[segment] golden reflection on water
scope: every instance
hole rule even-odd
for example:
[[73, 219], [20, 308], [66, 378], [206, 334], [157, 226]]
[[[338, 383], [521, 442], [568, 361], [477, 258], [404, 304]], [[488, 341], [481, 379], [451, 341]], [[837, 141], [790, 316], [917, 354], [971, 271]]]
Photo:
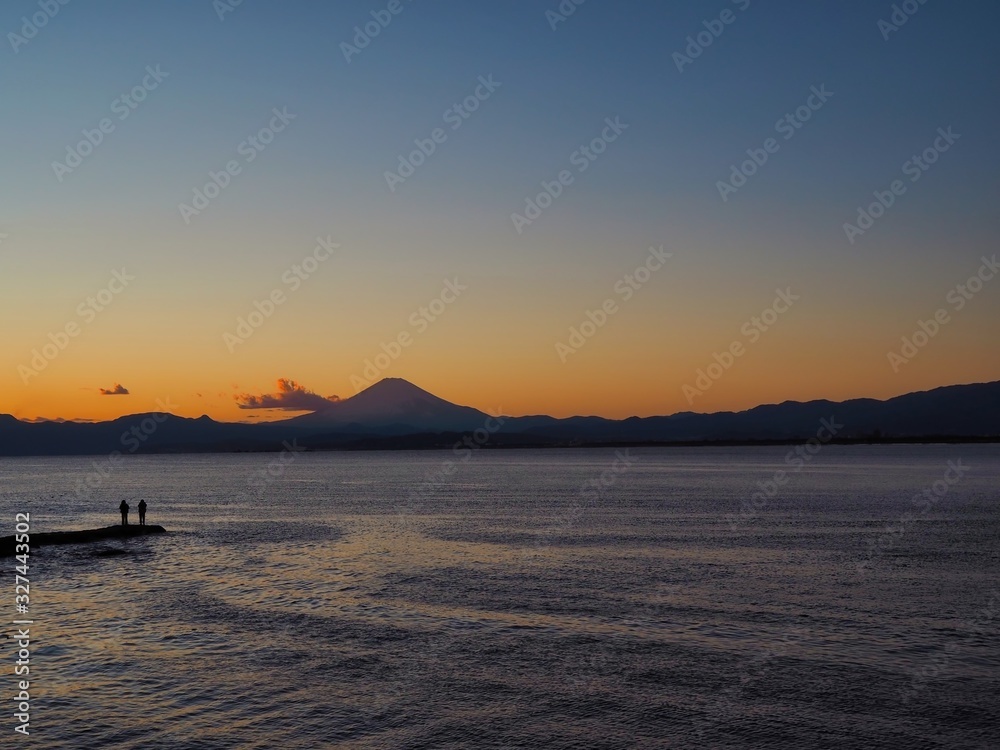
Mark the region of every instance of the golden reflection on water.
[[[99, 547], [41, 549], [33, 558], [33, 684], [38, 732], [48, 747], [188, 750], [232, 746], [249, 748], [523, 746], [591, 747], [596, 737], [621, 747], [660, 747], [666, 735], [692, 747], [750, 744], [776, 727], [803, 744], [820, 723], [853, 740], [879, 740], [888, 714], [914, 747], [928, 734], [896, 698], [905, 674], [959, 630], [954, 612], [972, 611], [997, 574], [983, 555], [996, 530], [997, 457], [979, 456], [983, 474], [955, 491], [947, 523], [926, 526], [895, 568], [868, 582], [850, 576], [874, 507], [885, 517], [908, 502], [914, 459], [906, 458], [897, 474], [859, 464], [843, 490], [837, 474], [826, 471], [800, 477], [797, 492], [775, 504], [738, 535], [725, 525], [749, 481], [724, 460], [714, 474], [710, 457], [685, 471], [670, 463], [672, 454], [652, 452], [605, 506], [573, 511], [574, 490], [593, 468], [578, 458], [558, 473], [550, 456], [534, 471], [523, 456], [511, 468], [487, 458], [467, 508], [459, 491], [402, 515], [386, 500], [435, 460], [379, 458], [302, 458], [304, 474], [372, 475], [371, 463], [384, 462], [382, 482], [298, 483], [256, 506], [212, 461], [182, 458], [149, 476], [173, 488], [151, 507], [168, 519], [171, 534], [116, 545], [126, 554], [96, 558]], [[1000, 664], [989, 644], [976, 642], [950, 663], [951, 675], [926, 691], [925, 714], [937, 707], [991, 721], [995, 712], [980, 700]], [[749, 456], [744, 472], [768, 476], [774, 468]], [[857, 494], [859, 475], [881, 483], [868, 497]], [[933, 477], [941, 457], [932, 451], [923, 471]], [[248, 459], [231, 459], [234, 468], [256, 465]], [[947, 737], [961, 745], [961, 725]], [[100, 518], [96, 505], [80, 517]]]

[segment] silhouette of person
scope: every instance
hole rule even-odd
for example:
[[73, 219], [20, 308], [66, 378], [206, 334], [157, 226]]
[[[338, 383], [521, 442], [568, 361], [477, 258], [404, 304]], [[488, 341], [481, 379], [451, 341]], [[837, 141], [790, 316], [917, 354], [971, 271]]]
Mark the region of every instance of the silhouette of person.
[[145, 526], [145, 517], [146, 513], [147, 505], [144, 499], [141, 499], [138, 505], [139, 519], [139, 523], [141, 526]]
[[128, 514], [130, 507], [128, 503], [123, 499], [119, 507], [121, 513], [122, 519], [122, 526], [128, 526]]

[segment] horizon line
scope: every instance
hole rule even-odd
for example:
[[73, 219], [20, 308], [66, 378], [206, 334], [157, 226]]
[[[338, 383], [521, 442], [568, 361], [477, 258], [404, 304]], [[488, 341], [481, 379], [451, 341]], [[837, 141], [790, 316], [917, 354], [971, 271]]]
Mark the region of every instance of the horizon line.
[[[756, 409], [794, 404], [803, 405], [824, 402], [835, 404], [843, 404], [859, 401], [870, 401], [882, 403], [909, 396], [923, 394], [945, 389], [983, 386], [1000, 384], [1000, 380], [966, 383], [955, 383], [936, 386], [922, 390], [910, 391], [883, 398], [863, 396], [836, 401], [826, 398], [817, 398], [804, 401], [788, 399], [782, 401], [759, 403], [740, 410], [727, 410], [700, 412], [688, 410], [665, 414], [632, 415], [618, 419], [597, 414], [576, 414], [566, 417], [556, 417], [541, 413], [516, 415], [502, 414], [493, 416], [517, 419], [542, 417], [558, 420], [581, 419], [602, 419], [607, 421], [620, 422], [636, 419], [670, 418], [683, 415], [695, 415], [708, 416], [724, 414], [742, 414]], [[77, 418], [47, 417], [20, 418], [8, 413], [0, 413], [0, 418], [8, 417], [24, 424], [108, 424], [119, 420], [150, 415], [166, 415], [179, 419], [195, 420], [207, 419], [220, 424], [234, 424], [251, 426], [277, 424], [313, 414], [321, 413], [327, 410], [294, 410], [277, 407], [261, 407], [260, 411], [275, 411], [295, 412], [289, 417], [265, 420], [227, 421], [218, 420], [204, 413], [196, 417], [187, 417], [167, 411], [151, 411], [127, 413], [107, 420]], [[355, 394], [339, 401], [330, 403], [330, 408], [335, 409], [341, 404], [349, 402], [383, 383], [390, 381], [399, 381], [456, 407], [472, 409], [487, 414], [483, 409], [449, 401], [401, 377], [387, 377], [379, 380]]]

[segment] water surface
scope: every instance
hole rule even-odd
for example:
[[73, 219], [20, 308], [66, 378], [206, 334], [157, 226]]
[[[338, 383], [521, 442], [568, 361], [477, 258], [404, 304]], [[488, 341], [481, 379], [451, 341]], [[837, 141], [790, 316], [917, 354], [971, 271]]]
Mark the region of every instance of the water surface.
[[[149, 521], [168, 527], [168, 536], [37, 550], [31, 560], [33, 636], [31, 748], [511, 748], [807, 747], [996, 748], [1000, 686], [1000, 450], [992, 446], [827, 446], [799, 471], [784, 460], [789, 448], [577, 450], [479, 451], [466, 461], [450, 452], [387, 452], [276, 454], [129, 457], [82, 495], [74, 490], [102, 458], [0, 459], [0, 512], [9, 528], [17, 511], [30, 510], [34, 532], [113, 524], [120, 499], [149, 502]], [[949, 460], [970, 468], [931, 506], [912, 499], [947, 475]], [[780, 471], [788, 473], [777, 494], [747, 507], [750, 496]]]

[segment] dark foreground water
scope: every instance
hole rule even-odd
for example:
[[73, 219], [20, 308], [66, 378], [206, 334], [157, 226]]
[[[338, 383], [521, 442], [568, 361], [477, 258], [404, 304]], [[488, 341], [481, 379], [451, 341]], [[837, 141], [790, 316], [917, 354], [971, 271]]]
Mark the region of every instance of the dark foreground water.
[[[632, 450], [617, 458], [614, 450], [312, 454], [134, 457], [115, 467], [81, 498], [75, 491], [95, 459], [0, 459], [2, 535], [12, 533], [14, 512], [30, 510], [33, 532], [112, 524], [120, 498], [148, 499], [151, 520], [172, 531], [164, 537], [36, 551], [31, 557], [31, 736], [13, 733], [14, 648], [3, 638], [2, 747], [37, 748], [607, 748], [995, 748], [1000, 746], [1000, 449], [992, 446], [826, 447], [807, 462], [785, 461], [789, 448]], [[740, 508], [769, 479], [777, 493]], [[13, 593], [13, 560], [3, 562], [5, 589]], [[3, 596], [5, 621], [14, 617], [10, 596]]]

